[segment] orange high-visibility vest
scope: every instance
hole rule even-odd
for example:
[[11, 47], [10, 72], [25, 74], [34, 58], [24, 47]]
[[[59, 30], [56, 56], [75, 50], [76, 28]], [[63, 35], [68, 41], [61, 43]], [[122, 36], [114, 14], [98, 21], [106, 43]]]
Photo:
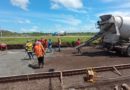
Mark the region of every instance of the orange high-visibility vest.
[[37, 57], [41, 57], [44, 56], [45, 52], [45, 51], [42, 45], [40, 44], [36, 45], [35, 44], [34, 51]]

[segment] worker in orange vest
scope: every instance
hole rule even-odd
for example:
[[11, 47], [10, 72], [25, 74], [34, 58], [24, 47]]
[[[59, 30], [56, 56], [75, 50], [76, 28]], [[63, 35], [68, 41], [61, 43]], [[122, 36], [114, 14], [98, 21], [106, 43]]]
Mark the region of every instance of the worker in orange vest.
[[37, 41], [34, 47], [34, 51], [36, 55], [38, 60], [38, 64], [41, 69], [42, 67], [43, 69], [44, 61], [45, 50], [42, 45], [41, 42]]

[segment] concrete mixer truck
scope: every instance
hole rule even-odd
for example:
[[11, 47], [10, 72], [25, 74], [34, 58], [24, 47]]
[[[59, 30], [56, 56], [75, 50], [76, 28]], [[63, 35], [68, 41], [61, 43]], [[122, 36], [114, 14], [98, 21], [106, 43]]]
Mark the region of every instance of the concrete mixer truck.
[[99, 38], [103, 39], [102, 40], [102, 44], [104, 48], [107, 48], [107, 50], [112, 51], [114, 51], [123, 55], [125, 55], [130, 56], [130, 17], [115, 16], [113, 15], [103, 15], [99, 17], [101, 18], [100, 19], [97, 23], [98, 27], [100, 31], [101, 32], [98, 32], [95, 36], [91, 38], [87, 41], [76, 47], [76, 48], [80, 48], [84, 46], [88, 45], [93, 41]]

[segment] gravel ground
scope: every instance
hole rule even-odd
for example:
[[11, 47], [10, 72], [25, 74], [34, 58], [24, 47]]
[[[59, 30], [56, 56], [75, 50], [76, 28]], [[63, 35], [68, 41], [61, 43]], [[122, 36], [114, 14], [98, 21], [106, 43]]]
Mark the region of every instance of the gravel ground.
[[37, 70], [35, 71], [37, 72], [44, 71], [48, 71], [48, 69], [53, 68], [57, 71], [62, 70], [78, 69], [81, 68], [93, 67], [102, 66], [107, 66], [111, 65], [124, 64], [130, 63], [130, 58], [128, 57], [126, 57], [120, 56], [110, 52], [105, 52], [104, 50], [93, 48], [95, 47], [90, 47], [86, 48], [83, 48], [82, 51], [82, 55], [79, 55], [76, 53], [74, 48], [68, 48], [64, 49], [59, 53], [60, 52], [55, 52], [50, 56], [52, 57], [47, 58], [45, 61], [45, 67], [43, 69]]
[[[24, 50], [10, 50], [6, 52], [0, 52], [0, 76], [6, 76], [24, 74], [35, 73], [44, 72], [48, 72], [49, 69], [55, 69], [55, 71], [60, 71], [64, 70], [77, 69], [90, 67], [105, 66], [121, 64], [126, 64], [130, 63], [130, 59], [129, 57], [125, 57], [109, 52], [103, 51], [105, 50], [98, 49], [94, 47], [88, 47], [82, 49], [82, 54], [80, 55], [75, 52], [75, 49], [71, 48], [63, 48], [61, 52], [57, 52], [54, 50], [55, 51], [51, 53], [47, 53], [45, 57], [45, 64], [44, 68], [40, 69], [36, 69], [28, 67], [29, 61], [25, 59], [28, 57], [25, 54]], [[112, 80], [111, 82], [111, 79], [118, 78], [118, 77], [121, 78], [121, 77], [113, 72], [107, 72], [99, 73], [98, 76], [99, 76], [95, 84], [91, 84], [84, 82], [83, 78], [85, 75], [76, 76], [70, 77], [64, 77], [64, 84], [65, 90], [109, 90], [113, 90], [114, 85], [119, 85], [119, 86], [123, 83], [128, 83], [126, 84], [130, 85], [130, 79], [129, 74], [130, 76], [130, 70], [126, 70], [124, 71], [120, 71], [123, 75], [124, 76], [128, 76], [126, 80], [126, 78], [123, 78], [123, 80], [118, 79], [116, 80]], [[0, 90], [61, 90], [59, 79], [56, 78], [56, 79], [33, 80], [24, 82], [18, 82], [12, 83], [0, 84]], [[35, 63], [37, 63], [36, 56], [35, 58]]]

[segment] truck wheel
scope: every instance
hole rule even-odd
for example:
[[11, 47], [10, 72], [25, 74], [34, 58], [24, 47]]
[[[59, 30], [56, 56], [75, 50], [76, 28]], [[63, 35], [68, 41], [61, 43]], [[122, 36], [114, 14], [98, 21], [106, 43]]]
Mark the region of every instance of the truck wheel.
[[128, 46], [127, 51], [127, 56], [130, 57], [130, 46]]

